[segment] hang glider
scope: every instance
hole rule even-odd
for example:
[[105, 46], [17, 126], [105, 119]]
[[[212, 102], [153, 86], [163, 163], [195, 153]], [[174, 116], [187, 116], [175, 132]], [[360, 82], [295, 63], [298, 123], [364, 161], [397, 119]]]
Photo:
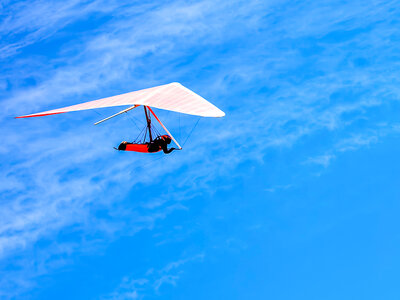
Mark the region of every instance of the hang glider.
[[[146, 147], [155, 142], [161, 135], [153, 140], [150, 113], [151, 113], [160, 124], [179, 148], [183, 149], [163, 124], [151, 108], [155, 108], [204, 117], [222, 117], [226, 114], [215, 106], [197, 94], [179, 83], [176, 82], [168, 84], [128, 93], [110, 97], [52, 110], [16, 117], [17, 118], [25, 118], [45, 116], [77, 111], [101, 108], [117, 106], [131, 106], [113, 115], [95, 123], [95, 125], [99, 124], [112, 118], [129, 111], [139, 106], [144, 106], [148, 132], [149, 142], [143, 141], [137, 144], [131, 143], [126, 143], [129, 145], [139, 145], [136, 147], [131, 146], [119, 150], [124, 150], [140, 152], [158, 152], [156, 151], [144, 151]], [[158, 151], [162, 149], [161, 145]]]

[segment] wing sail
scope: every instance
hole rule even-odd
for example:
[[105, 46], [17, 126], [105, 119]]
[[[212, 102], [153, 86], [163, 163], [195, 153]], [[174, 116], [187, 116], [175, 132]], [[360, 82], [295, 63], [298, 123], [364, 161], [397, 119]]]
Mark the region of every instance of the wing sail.
[[197, 94], [180, 84], [180, 83], [176, 82], [159, 86], [110, 97], [61, 108], [33, 114], [16, 117], [20, 118], [36, 117], [91, 109], [118, 106], [125, 106], [142, 105], [176, 112], [205, 117], [223, 117], [225, 113], [209, 102]]

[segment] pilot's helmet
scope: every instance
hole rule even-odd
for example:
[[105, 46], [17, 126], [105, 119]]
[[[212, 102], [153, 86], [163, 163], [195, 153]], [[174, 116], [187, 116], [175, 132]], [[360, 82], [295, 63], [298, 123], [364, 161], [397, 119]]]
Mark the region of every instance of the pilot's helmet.
[[170, 144], [171, 142], [171, 137], [168, 135], [163, 135], [162, 137], [167, 144]]

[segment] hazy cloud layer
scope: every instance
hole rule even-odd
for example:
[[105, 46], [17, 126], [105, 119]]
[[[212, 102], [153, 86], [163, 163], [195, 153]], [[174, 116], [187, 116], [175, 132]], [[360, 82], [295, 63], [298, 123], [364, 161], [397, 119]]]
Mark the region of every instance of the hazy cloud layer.
[[[314, 163], [327, 167], [339, 153], [370, 145], [383, 136], [398, 132], [396, 124], [373, 112], [395, 106], [398, 99], [399, 73], [397, 64], [388, 64], [388, 59], [398, 53], [398, 44], [390, 42], [399, 38], [396, 22], [387, 17], [398, 15], [400, 10], [394, 1], [353, 2], [328, 1], [322, 7], [311, 1], [199, 1], [195, 2], [171, 1], [161, 3], [100, 1], [32, 1], [13, 4], [1, 1], [0, 38], [0, 95], [3, 108], [0, 114], [0, 132], [2, 136], [0, 180], [0, 257], [2, 264], [0, 286], [5, 297], [29, 290], [34, 285], [36, 277], [67, 264], [76, 251], [101, 251], [104, 236], [110, 242], [122, 232], [132, 235], [143, 229], [151, 229], [156, 222], [176, 210], [188, 209], [183, 202], [200, 193], [211, 193], [209, 182], [216, 178], [227, 176], [240, 164], [247, 161], [263, 162], [267, 152], [282, 147], [293, 147], [303, 139], [326, 139], [325, 145], [299, 158], [298, 164]], [[125, 117], [100, 127], [90, 126], [93, 122], [115, 111], [86, 112], [40, 119], [12, 120], [13, 116], [49, 109], [166, 83], [178, 81], [210, 100], [227, 113], [226, 118], [217, 120], [203, 119], [183, 152], [160, 158], [118, 153], [111, 150], [120, 140], [132, 137], [133, 124]], [[166, 186], [174, 186], [161, 199], [148, 197], [143, 203], [127, 204], [126, 199], [136, 184], [151, 185], [161, 182]], [[172, 132], [182, 132], [182, 139], [186, 138], [197, 119], [160, 112]], [[144, 279], [129, 281], [134, 286], [150, 286], [156, 291], [165, 283], [175, 284], [177, 275], [167, 272], [150, 283]], [[64, 242], [60, 236], [69, 232], [76, 236], [72, 242]], [[31, 249], [41, 242], [46, 244], [33, 255]], [[139, 297], [136, 288], [129, 291], [131, 298]], [[100, 217], [98, 211], [108, 210], [107, 217]], [[134, 112], [132, 116], [140, 118], [140, 112]]]

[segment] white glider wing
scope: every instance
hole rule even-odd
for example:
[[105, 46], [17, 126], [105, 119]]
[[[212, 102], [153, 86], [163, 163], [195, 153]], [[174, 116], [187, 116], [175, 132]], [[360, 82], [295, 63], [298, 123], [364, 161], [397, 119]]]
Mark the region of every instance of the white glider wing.
[[204, 117], [222, 117], [226, 114], [215, 106], [197, 94], [180, 84], [180, 83], [176, 82], [155, 87], [132, 92], [110, 97], [61, 108], [23, 116], [17, 117], [18, 118], [36, 117], [64, 113], [69, 112], [108, 107], [119, 106], [127, 106], [142, 105], [155, 108]]

